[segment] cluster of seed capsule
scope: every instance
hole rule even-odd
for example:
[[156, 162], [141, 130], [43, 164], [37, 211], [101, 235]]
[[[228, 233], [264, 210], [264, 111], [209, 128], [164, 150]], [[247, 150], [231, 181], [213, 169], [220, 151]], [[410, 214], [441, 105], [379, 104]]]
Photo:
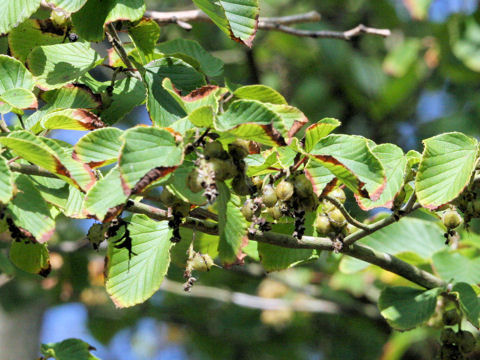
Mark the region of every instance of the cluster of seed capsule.
[[[441, 342], [440, 359], [445, 360], [457, 359], [458, 360], [465, 359], [465, 355], [475, 350], [477, 341], [471, 332], [459, 329], [456, 333], [452, 328], [448, 327], [441, 332]], [[442, 319], [445, 326], [453, 326], [461, 324], [462, 317], [456, 309], [452, 309], [443, 313]]]

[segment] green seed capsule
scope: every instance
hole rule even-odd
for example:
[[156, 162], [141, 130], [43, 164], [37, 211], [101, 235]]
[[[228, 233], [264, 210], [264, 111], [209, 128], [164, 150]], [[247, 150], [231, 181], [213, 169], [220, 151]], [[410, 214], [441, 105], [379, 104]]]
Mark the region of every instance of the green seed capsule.
[[474, 336], [471, 332], [467, 331], [459, 331], [456, 335], [457, 338], [456, 341], [462, 353], [469, 353], [473, 351], [475, 349], [477, 342]]
[[314, 226], [317, 232], [320, 236], [326, 236], [333, 231], [329, 218], [324, 214], [319, 214], [316, 218], [315, 223], [314, 221]]
[[276, 220], [280, 219], [283, 215], [281, 208], [281, 206], [277, 203], [275, 206], [267, 208], [267, 212], [272, 218]]
[[248, 156], [249, 152], [249, 141], [240, 139], [237, 139], [232, 143], [228, 145], [229, 153], [234, 159], [241, 160]]
[[461, 321], [461, 317], [457, 310], [453, 309], [451, 310], [449, 310], [443, 313], [442, 319], [444, 324], [448, 326], [452, 326], [457, 324]]
[[164, 187], [162, 192], [160, 195], [160, 200], [165, 206], [170, 207], [171, 207], [176, 204], [179, 203], [180, 199], [179, 199], [173, 194], [165, 187]]
[[294, 188], [296, 193], [299, 197], [306, 198], [313, 194], [313, 188], [311, 183], [305, 175], [306, 174], [300, 174], [295, 178], [294, 183]]
[[319, 202], [318, 203], [318, 199], [313, 193], [309, 196], [305, 198], [301, 198], [300, 204], [301, 208], [307, 212], [312, 212], [316, 210], [318, 206]]
[[210, 269], [214, 264], [214, 263], [211, 257], [207, 254], [202, 254], [197, 252], [193, 255], [192, 259], [189, 260], [192, 270], [204, 272], [209, 271]]
[[235, 193], [241, 196], [245, 196], [250, 194], [252, 189], [253, 189], [253, 183], [251, 183], [251, 180], [243, 175], [238, 175], [233, 179], [232, 184], [232, 188]]
[[292, 183], [288, 181], [284, 180], [283, 180], [276, 186], [275, 191], [276, 195], [280, 200], [284, 201], [288, 201], [293, 195], [294, 191], [294, 187]]
[[442, 331], [440, 341], [441, 339], [442, 344], [452, 344], [456, 343], [457, 338], [455, 332], [450, 328], [444, 328]]
[[276, 204], [277, 200], [277, 196], [272, 186], [267, 184], [263, 187], [262, 192], [262, 200], [265, 206], [269, 208], [274, 206]]
[[249, 199], [244, 203], [244, 204], [241, 209], [241, 211], [246, 220], [250, 222], [252, 221], [255, 214], [255, 210], [254, 212], [255, 206], [253, 200]]
[[237, 170], [232, 160], [230, 159], [226, 160], [216, 159], [218, 158], [213, 158], [209, 160], [209, 164], [212, 168], [215, 174], [215, 179], [219, 181], [224, 181], [232, 178], [237, 174]]
[[228, 158], [228, 155], [224, 149], [221, 143], [217, 141], [213, 141], [211, 142], [206, 144], [204, 148], [204, 154], [207, 159], [217, 158], [218, 159], [224, 159]]
[[344, 191], [340, 188], [336, 188], [328, 194], [331, 197], [343, 204], [346, 200], [346, 196]]
[[197, 193], [203, 190], [203, 188], [202, 184], [204, 181], [203, 176], [201, 176], [197, 169], [193, 169], [188, 175], [187, 178], [187, 185], [190, 190], [194, 193]]
[[445, 226], [449, 229], [454, 229], [458, 227], [458, 226], [462, 224], [463, 220], [456, 210], [449, 209], [444, 212], [442, 216], [442, 221]]
[[336, 208], [327, 213], [327, 215], [329, 218], [332, 226], [338, 229], [342, 229], [346, 224], [346, 220], [344, 216], [340, 210]]

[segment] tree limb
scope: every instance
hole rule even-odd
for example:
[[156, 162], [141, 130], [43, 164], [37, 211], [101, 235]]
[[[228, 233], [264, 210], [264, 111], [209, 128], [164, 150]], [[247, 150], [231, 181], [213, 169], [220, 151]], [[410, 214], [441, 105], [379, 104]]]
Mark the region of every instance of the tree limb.
[[[398, 216], [392, 215], [372, 225], [369, 230], [360, 230], [344, 239], [343, 246], [340, 252], [378, 266], [385, 269], [428, 289], [445, 285], [444, 281], [427, 272], [405, 262], [392, 255], [375, 250], [365, 246], [352, 243], [398, 220]], [[332, 239], [319, 237], [303, 236], [300, 240], [290, 235], [272, 232], [262, 232], [258, 230], [249, 234], [249, 239], [282, 247], [297, 249], [311, 249], [331, 251], [336, 250], [336, 245]], [[148, 205], [132, 201], [127, 204], [126, 210], [135, 213], [144, 214], [153, 219], [162, 221], [171, 219], [167, 211]], [[188, 216], [181, 226], [214, 235], [218, 235], [218, 224]], [[57, 177], [56, 175], [48, 172], [36, 166], [12, 163], [9, 168], [14, 171], [32, 175], [37, 175], [49, 177]], [[411, 208], [412, 212], [421, 207], [420, 203]], [[408, 215], [404, 211], [402, 216]]]
[[[322, 38], [327, 38], [349, 40], [362, 34], [379, 36], [383, 37], [387, 37], [392, 33], [387, 29], [380, 29], [368, 27], [361, 24], [350, 30], [341, 32], [325, 30], [317, 31], [297, 29], [287, 25], [303, 23], [316, 22], [320, 21], [321, 17], [319, 13], [315, 11], [306, 13], [280, 17], [270, 17], [272, 18], [263, 17], [259, 18], [258, 29], [272, 31], [280, 31], [292, 35], [301, 37]], [[174, 11], [170, 12], [148, 11], [144, 15], [156, 21], [161, 25], [176, 24], [187, 30], [192, 28], [189, 22], [212, 22], [210, 18], [203, 12], [199, 10], [189, 10], [185, 11]]]

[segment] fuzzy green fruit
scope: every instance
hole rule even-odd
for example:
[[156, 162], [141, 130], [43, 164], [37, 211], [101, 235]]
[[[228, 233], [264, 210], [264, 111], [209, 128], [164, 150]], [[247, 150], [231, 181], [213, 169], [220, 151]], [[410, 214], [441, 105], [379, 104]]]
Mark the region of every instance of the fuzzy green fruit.
[[204, 156], [208, 159], [216, 158], [217, 159], [225, 159], [229, 158], [227, 153], [223, 148], [222, 144], [220, 142], [216, 141], [212, 141], [212, 142], [206, 144], [204, 148]]
[[210, 269], [214, 264], [213, 259], [207, 254], [203, 254], [196, 252], [193, 256], [189, 261], [189, 265], [190, 265], [192, 270], [203, 272], [209, 271]]
[[172, 207], [174, 205], [179, 203], [180, 201], [180, 199], [179, 199], [165, 187], [164, 187], [162, 192], [160, 195], [160, 200], [164, 205], [168, 207]]
[[243, 196], [249, 195], [252, 191], [254, 186], [250, 179], [250, 178], [247, 177], [243, 175], [236, 175], [232, 182], [232, 188], [234, 192], [238, 195]]
[[288, 181], [284, 180], [283, 180], [276, 186], [275, 191], [276, 195], [280, 200], [284, 201], [288, 201], [293, 195], [294, 191], [294, 187], [292, 183]]
[[194, 193], [197, 193], [203, 190], [202, 182], [203, 184], [204, 182], [204, 178], [200, 174], [197, 169], [194, 169], [188, 174], [187, 179], [187, 185], [190, 190]]
[[450, 328], [444, 328], [442, 331], [440, 339], [443, 345], [444, 344], [452, 344], [456, 343], [457, 337], [454, 331]]
[[335, 199], [341, 203], [344, 204], [346, 200], [346, 196], [344, 191], [340, 188], [336, 188], [328, 194], [331, 197]]
[[306, 174], [301, 174], [294, 178], [294, 186], [295, 192], [298, 196], [304, 198], [308, 198], [312, 193], [313, 195], [313, 188], [311, 183], [305, 175]]
[[238, 172], [232, 160], [230, 159], [226, 160], [216, 159], [218, 158], [213, 158], [209, 160], [209, 164], [214, 172], [215, 174], [215, 179], [219, 181], [224, 181], [233, 178]]
[[459, 331], [456, 335], [456, 342], [459, 347], [461, 352], [464, 353], [469, 353], [473, 351], [475, 349], [477, 342], [474, 336], [471, 332], [467, 331]]
[[318, 203], [318, 198], [312, 193], [310, 196], [303, 198], [300, 199], [300, 207], [307, 212], [312, 212], [316, 210], [318, 206], [319, 202]]
[[330, 219], [331, 225], [337, 229], [342, 229], [347, 223], [345, 218], [341, 211], [336, 208], [327, 213], [328, 218]]
[[272, 218], [276, 220], [280, 219], [283, 215], [281, 208], [281, 206], [277, 203], [275, 206], [267, 208], [267, 212]]
[[319, 214], [316, 218], [314, 224], [314, 226], [317, 232], [320, 236], [326, 236], [333, 231], [333, 229], [331, 225], [330, 220], [325, 214]]
[[449, 229], [454, 229], [461, 225], [463, 221], [462, 217], [460, 216], [456, 210], [449, 209], [444, 212], [442, 216], [442, 221], [445, 226]]
[[246, 220], [250, 222], [252, 221], [255, 214], [255, 205], [253, 201], [254, 200], [249, 199], [245, 201], [245, 202], [241, 209], [241, 211]]
[[453, 309], [452, 309], [443, 313], [442, 319], [444, 324], [448, 326], [452, 326], [457, 324], [460, 323], [461, 319], [461, 317], [457, 310]]
[[268, 184], [263, 187], [262, 192], [262, 200], [265, 206], [269, 208], [273, 207], [276, 203], [277, 201], [277, 197], [276, 193], [274, 189], [271, 185]]
[[235, 159], [240, 160], [244, 159], [245, 157], [249, 155], [249, 141], [241, 139], [237, 139], [232, 143], [228, 145], [228, 148], [230, 156]]

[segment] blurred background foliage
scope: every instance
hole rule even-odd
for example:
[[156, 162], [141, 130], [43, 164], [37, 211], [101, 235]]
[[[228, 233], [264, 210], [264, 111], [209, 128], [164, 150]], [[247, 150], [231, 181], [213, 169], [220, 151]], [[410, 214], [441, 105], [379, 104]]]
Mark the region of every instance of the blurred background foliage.
[[[51, 249], [52, 274], [44, 280], [13, 269], [0, 251], [0, 305], [0, 335], [30, 343], [37, 350], [39, 342], [54, 342], [70, 337], [79, 337], [97, 347], [97, 355], [104, 360], [131, 359], [433, 359], [438, 351], [439, 329], [426, 328], [404, 333], [393, 333], [375, 308], [379, 291], [386, 284], [406, 284], [404, 280], [374, 268], [352, 275], [341, 274], [338, 270], [339, 257], [334, 254], [323, 254], [314, 262], [276, 274], [267, 274], [254, 263], [228, 269], [215, 268], [199, 277], [191, 296], [185, 296], [173, 285], [183, 282], [181, 267], [172, 267], [167, 278], [176, 282], [144, 304], [125, 310], [116, 310], [103, 289], [103, 250], [97, 253], [84, 244], [86, 224], [60, 221]], [[480, 99], [477, 92], [480, 88], [480, 13], [475, 0], [261, 0], [261, 16], [280, 16], [317, 10], [323, 17], [319, 23], [298, 25], [305, 29], [348, 30], [359, 24], [393, 30], [388, 39], [363, 35], [350, 42], [338, 40], [299, 38], [277, 32], [259, 32], [251, 50], [231, 41], [211, 24], [199, 23], [189, 32], [173, 25], [163, 27], [162, 41], [180, 37], [197, 40], [210, 52], [225, 62], [225, 78], [240, 84], [263, 83], [278, 90], [313, 122], [326, 117], [337, 117], [343, 124], [339, 132], [363, 135], [378, 143], [393, 142], [405, 148], [421, 150], [421, 140], [442, 132], [459, 131], [479, 137]], [[282, 299], [307, 311], [255, 309], [237, 305], [239, 297], [254, 305], [258, 299]], [[147, 0], [147, 9], [166, 11], [194, 8], [188, 0]], [[145, 122], [145, 111], [139, 110], [132, 113], [126, 122]], [[31, 323], [29, 333], [22, 336], [19, 332], [21, 320]], [[194, 290], [196, 286], [210, 295], [204, 298]], [[6, 248], [9, 241], [4, 233], [0, 246]], [[307, 306], [312, 299], [317, 301], [311, 307]], [[12, 273], [15, 281], [7, 281]]]

